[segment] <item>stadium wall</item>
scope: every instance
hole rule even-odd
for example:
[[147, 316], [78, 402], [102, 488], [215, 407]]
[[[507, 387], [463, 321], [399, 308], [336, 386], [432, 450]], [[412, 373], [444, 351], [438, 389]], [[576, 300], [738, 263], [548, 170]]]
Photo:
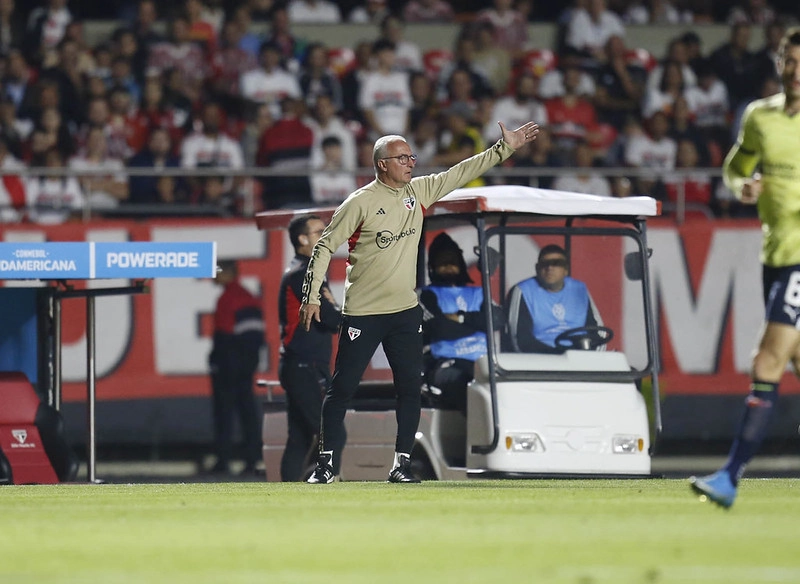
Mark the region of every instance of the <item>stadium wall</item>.
[[[748, 383], [747, 370], [763, 315], [758, 255], [761, 233], [756, 221], [690, 221], [680, 226], [665, 220], [652, 221], [648, 241], [653, 250], [651, 266], [658, 317], [662, 365], [660, 379], [664, 402], [664, 440], [713, 440], [731, 435]], [[150, 281], [149, 294], [98, 298], [96, 303], [97, 341], [97, 435], [99, 444], [142, 444], [150, 447], [173, 444], [210, 444], [210, 391], [207, 369], [214, 305], [219, 292], [211, 280], [167, 279]], [[284, 232], [261, 233], [247, 220], [182, 220], [102, 221], [51, 226], [17, 225], [0, 228], [3, 241], [217, 241], [219, 259], [239, 259], [243, 283], [261, 296], [267, 321], [267, 346], [259, 377], [276, 383], [279, 339], [276, 297], [280, 275], [294, 254]], [[642, 358], [641, 318], [636, 285], [624, 281], [620, 267], [623, 250], [621, 245], [618, 257], [609, 257], [606, 265], [575, 259], [574, 272], [586, 281], [603, 310], [605, 322], [617, 332], [616, 348], [626, 351], [633, 363]], [[69, 436], [81, 442], [85, 433], [85, 316], [83, 300], [71, 299], [63, 303], [63, 398]], [[785, 404], [774, 427], [775, 438], [796, 439], [800, 405], [800, 383], [788, 372], [781, 387]], [[341, 298], [345, 258], [338, 253], [329, 273], [336, 297]], [[377, 354], [366, 377], [383, 381], [390, 378], [384, 357]], [[74, 284], [93, 286], [125, 285], [126, 281], [88, 281]], [[620, 279], [619, 286], [608, 285], [609, 276]], [[6, 281], [4, 287], [32, 284]], [[261, 399], [268, 399], [267, 389], [259, 388]]]

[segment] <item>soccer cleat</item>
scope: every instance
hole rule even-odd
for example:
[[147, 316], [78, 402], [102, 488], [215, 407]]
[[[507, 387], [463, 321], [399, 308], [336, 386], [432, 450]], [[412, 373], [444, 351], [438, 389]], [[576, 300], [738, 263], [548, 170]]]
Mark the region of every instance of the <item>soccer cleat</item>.
[[706, 497], [713, 502], [725, 508], [730, 508], [733, 504], [737, 494], [737, 487], [732, 483], [729, 473], [725, 469], [704, 477], [690, 477], [691, 488], [698, 494]]
[[400, 454], [399, 459], [399, 465], [389, 472], [388, 482], [393, 483], [421, 483], [420, 479], [414, 476], [411, 470], [411, 462], [409, 456]]
[[334, 473], [332, 465], [332, 452], [323, 452], [325, 453], [320, 453], [316, 467], [312, 474], [307, 481], [310, 484], [329, 484], [335, 482], [336, 476]]

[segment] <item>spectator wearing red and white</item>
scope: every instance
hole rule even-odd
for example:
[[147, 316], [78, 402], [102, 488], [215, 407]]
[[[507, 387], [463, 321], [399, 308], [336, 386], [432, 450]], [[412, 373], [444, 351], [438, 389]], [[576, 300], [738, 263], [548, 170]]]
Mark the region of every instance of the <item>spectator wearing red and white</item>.
[[0, 222], [18, 222], [23, 216], [26, 203], [26, 197], [24, 180], [19, 175], [11, 173], [25, 169], [25, 164], [10, 153], [5, 138], [0, 134], [0, 168], [3, 172], [0, 178]]
[[148, 77], [145, 81], [141, 103], [137, 109], [135, 114], [138, 119], [138, 124], [147, 128], [149, 134], [156, 128], [163, 128], [168, 131], [172, 144], [178, 144], [182, 141], [183, 133], [182, 128], [186, 123], [188, 118], [186, 110], [172, 108], [165, 99], [163, 86], [160, 77]]
[[647, 89], [643, 100], [642, 113], [643, 118], [648, 119], [656, 112], [663, 112], [668, 115], [671, 113], [673, 104], [677, 98], [684, 95], [686, 88], [680, 64], [676, 62], [670, 61], [665, 64], [664, 73], [661, 83], [655, 89], [651, 88]]
[[[134, 153], [142, 149], [146, 144], [150, 128], [148, 124], [138, 116], [137, 107], [132, 98], [131, 94], [123, 87], [115, 87], [109, 93], [109, 106], [110, 114], [106, 136], [109, 141], [109, 155], [126, 160]], [[124, 138], [126, 148], [122, 149], [121, 144], [112, 144], [111, 139], [119, 140], [118, 136]]]
[[54, 51], [63, 38], [68, 24], [72, 21], [72, 15], [67, 6], [67, 0], [47, 0], [46, 5], [36, 8], [30, 13], [27, 24], [24, 45], [27, 54], [32, 56], [37, 63], [41, 63], [45, 58], [48, 52]]
[[580, 72], [576, 93], [584, 97], [593, 98], [596, 92], [596, 85], [593, 77], [586, 72], [580, 69], [581, 58], [580, 54], [573, 49], [567, 47], [559, 56], [559, 66], [544, 73], [538, 83], [538, 95], [543, 100], [559, 97], [564, 95], [566, 91], [564, 85], [564, 71], [569, 68], [577, 68]]
[[611, 185], [608, 179], [595, 170], [593, 149], [586, 142], [579, 142], [576, 146], [574, 152], [574, 173], [560, 175], [553, 181], [551, 189], [556, 190], [610, 197], [612, 194]]
[[626, 24], [646, 25], [687, 24], [693, 22], [693, 15], [691, 11], [677, 9], [671, 0], [637, 0], [630, 4], [624, 14], [623, 19]]
[[337, 115], [335, 106], [329, 97], [323, 95], [318, 98], [312, 110], [312, 116], [303, 120], [313, 133], [313, 144], [311, 152], [311, 166], [317, 168], [324, 164], [324, 155], [322, 144], [327, 138], [337, 138], [340, 150], [340, 161], [343, 168], [347, 170], [352, 170], [356, 168], [357, 157], [355, 136], [349, 125], [342, 118]]
[[311, 152], [314, 138], [313, 131], [300, 119], [304, 106], [302, 99], [286, 97], [281, 102], [282, 117], [267, 128], [261, 138], [256, 164], [283, 170], [292, 171], [296, 174], [268, 176], [262, 180], [263, 189], [262, 193], [264, 208], [269, 209], [302, 206], [311, 203], [311, 195], [308, 171], [311, 165]]
[[580, 82], [581, 71], [577, 67], [569, 66], [564, 71], [564, 79], [565, 95], [545, 101], [548, 122], [557, 152], [566, 159], [571, 158], [575, 147], [580, 141], [587, 141], [594, 146], [602, 139], [597, 133], [598, 123], [596, 111], [592, 103], [586, 98], [579, 95], [577, 89]]
[[302, 92], [297, 77], [288, 72], [281, 67], [281, 54], [279, 46], [270, 40], [262, 44], [260, 55], [260, 67], [242, 74], [240, 81], [240, 89], [242, 97], [253, 102], [269, 105], [273, 118], [278, 119], [281, 115], [280, 103], [285, 97], [302, 98]]
[[[124, 171], [125, 165], [122, 159], [109, 156], [107, 151], [105, 130], [100, 127], [92, 127], [89, 131], [84, 149], [78, 154], [70, 159], [68, 163], [69, 168], [75, 170], [81, 185], [86, 200], [92, 210], [98, 209], [102, 210], [113, 209], [119, 206], [120, 202], [126, 200], [129, 194], [127, 177]], [[89, 170], [104, 174], [81, 175], [81, 172]]]
[[338, 78], [329, 67], [328, 52], [326, 47], [321, 43], [312, 43], [307, 48], [304, 66], [299, 77], [299, 83], [307, 106], [312, 107], [320, 96], [327, 96], [332, 100], [337, 110], [342, 109], [342, 89]]
[[424, 70], [422, 54], [420, 47], [416, 44], [403, 38], [404, 30], [404, 23], [396, 16], [390, 15], [382, 20], [380, 28], [381, 34], [380, 38], [387, 40], [395, 45], [395, 68], [409, 73]]
[[[240, 144], [222, 132], [223, 114], [219, 104], [212, 102], [207, 102], [202, 106], [201, 119], [202, 125], [200, 130], [193, 133], [184, 138], [180, 150], [182, 168], [221, 168], [240, 169], [244, 167], [243, 153]], [[239, 178], [226, 180], [226, 190], [233, 190], [232, 184], [240, 185], [243, 180]]]
[[342, 22], [342, 17], [338, 6], [332, 2], [325, 0], [290, 0], [287, 6], [289, 21], [293, 24], [337, 24]]
[[313, 171], [311, 175], [311, 194], [313, 202], [319, 204], [338, 205], [354, 191], [356, 190], [357, 186], [352, 170], [346, 169], [343, 164], [342, 153], [342, 144], [336, 136], [329, 136], [322, 140], [321, 148], [323, 155], [323, 159], [321, 163], [313, 165]]
[[242, 75], [258, 68], [258, 62], [255, 56], [241, 47], [242, 30], [238, 21], [229, 19], [223, 26], [222, 30], [221, 41], [211, 60], [211, 80], [214, 91], [228, 97], [239, 97], [239, 83]]
[[372, 24], [379, 25], [390, 13], [386, 4], [386, 0], [365, 0], [359, 5], [354, 7], [350, 12], [347, 19], [350, 23], [365, 24]]
[[666, 56], [661, 62], [652, 69], [648, 75], [646, 86], [648, 90], [656, 88], [660, 85], [663, 77], [663, 73], [667, 63], [674, 62], [680, 65], [683, 81], [686, 88], [697, 85], [697, 76], [690, 61], [690, 53], [686, 43], [682, 36], [671, 39], [667, 46]]
[[624, 161], [626, 165], [641, 168], [647, 168], [662, 171], [669, 171], [675, 169], [677, 146], [674, 140], [668, 136], [669, 124], [667, 115], [661, 111], [657, 111], [648, 121], [648, 132], [632, 137], [627, 143], [624, 154]]
[[719, 135], [727, 132], [731, 112], [729, 102], [727, 87], [720, 81], [709, 61], [704, 61], [698, 67], [698, 86], [690, 87], [685, 90], [685, 95], [689, 108], [693, 112], [695, 123], [699, 128], [707, 130], [711, 134]]
[[386, 39], [375, 41], [372, 51], [377, 67], [364, 75], [361, 83], [358, 103], [363, 113], [372, 140], [384, 135], [394, 134], [405, 135], [409, 126], [409, 112], [412, 104], [407, 73], [395, 70], [395, 45]]
[[493, 0], [493, 7], [484, 9], [478, 12], [476, 22], [488, 22], [493, 25], [495, 43], [500, 47], [509, 51], [513, 57], [518, 56], [528, 43], [528, 24], [520, 12], [513, 8], [513, 0]]
[[179, 15], [172, 20], [170, 27], [171, 33], [169, 41], [164, 41], [153, 44], [150, 50], [147, 71], [147, 76], [160, 75], [171, 68], [181, 71], [185, 82], [200, 86], [206, 79], [208, 72], [207, 62], [203, 50], [189, 38], [189, 22], [187, 18]]
[[565, 42], [569, 46], [587, 55], [595, 58], [598, 62], [602, 61], [604, 45], [610, 36], [615, 36], [625, 37], [625, 28], [621, 19], [613, 12], [607, 9], [606, 0], [588, 0], [587, 8], [578, 8], [572, 11], [568, 24]]
[[[30, 177], [25, 182], [27, 216], [30, 221], [42, 224], [55, 224], [62, 223], [79, 214], [83, 211], [85, 203], [84, 195], [78, 181], [74, 176], [54, 177]], [[31, 166], [43, 166], [49, 169], [64, 169], [64, 160], [62, 155], [56, 148], [51, 148], [42, 152], [31, 162]]]
[[767, 0], [741, 0], [738, 6], [735, 6], [731, 9], [727, 19], [727, 24], [732, 25], [741, 23], [745, 23], [757, 25], [766, 25], [776, 20], [776, 13]]
[[406, 22], [412, 23], [451, 23], [456, 16], [450, 3], [444, 0], [411, 0], [405, 6], [403, 10], [403, 17]]
[[533, 74], [525, 73], [518, 76], [515, 82], [513, 95], [502, 96], [495, 101], [491, 118], [496, 122], [501, 121], [507, 127], [517, 128], [531, 120], [542, 126], [548, 125], [548, 115], [544, 104], [537, 99], [537, 80]]
[[207, 55], [213, 55], [217, 47], [217, 31], [212, 24], [206, 18], [206, 4], [201, 0], [184, 0], [184, 12], [187, 18], [189, 29], [188, 38], [197, 43], [203, 48]]

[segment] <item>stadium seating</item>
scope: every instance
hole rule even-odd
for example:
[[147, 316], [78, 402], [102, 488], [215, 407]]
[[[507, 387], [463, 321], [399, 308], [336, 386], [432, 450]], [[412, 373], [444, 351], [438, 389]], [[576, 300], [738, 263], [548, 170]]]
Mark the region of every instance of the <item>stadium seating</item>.
[[0, 450], [3, 455], [0, 459], [0, 482], [16, 484], [48, 484], [74, 480], [79, 465], [64, 436], [63, 421], [58, 411], [41, 401], [25, 374], [20, 372], [0, 372]]

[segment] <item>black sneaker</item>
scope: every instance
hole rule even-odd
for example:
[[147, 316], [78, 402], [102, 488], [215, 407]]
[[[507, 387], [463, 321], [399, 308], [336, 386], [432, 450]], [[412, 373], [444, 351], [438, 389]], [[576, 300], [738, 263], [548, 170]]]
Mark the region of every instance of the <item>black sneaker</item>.
[[326, 452], [319, 455], [317, 466], [307, 481], [310, 484], [329, 484], [335, 482], [336, 478], [332, 465], [332, 452]]
[[411, 472], [411, 462], [409, 457], [405, 455], [400, 455], [399, 460], [399, 466], [391, 470], [388, 478], [388, 482], [393, 483], [418, 483], [422, 482]]

